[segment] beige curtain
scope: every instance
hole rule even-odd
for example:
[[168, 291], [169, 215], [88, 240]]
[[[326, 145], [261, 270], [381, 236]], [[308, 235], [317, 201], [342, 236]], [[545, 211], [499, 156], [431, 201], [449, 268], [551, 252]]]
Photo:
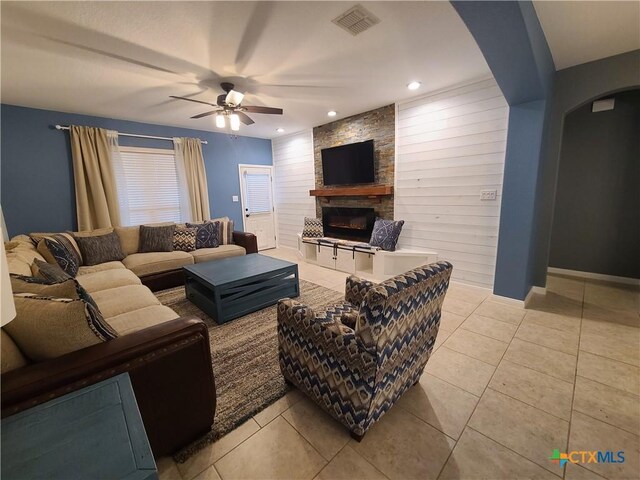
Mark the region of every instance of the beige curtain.
[[78, 227], [80, 231], [120, 225], [119, 207], [115, 179], [111, 161], [110, 147], [106, 130], [92, 127], [70, 126], [70, 132], [71, 146], [73, 161]]
[[202, 152], [202, 147], [199, 139], [191, 138], [174, 138], [174, 144], [176, 163], [181, 194], [182, 221], [191, 221], [198, 222], [210, 219], [210, 208], [206, 174]]

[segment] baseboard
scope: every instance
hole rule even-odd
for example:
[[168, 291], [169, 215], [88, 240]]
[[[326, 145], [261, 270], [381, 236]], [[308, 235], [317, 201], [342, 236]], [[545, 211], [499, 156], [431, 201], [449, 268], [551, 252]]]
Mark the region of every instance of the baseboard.
[[527, 308], [534, 294], [546, 294], [546, 288], [543, 287], [533, 286], [529, 291], [524, 300], [520, 300], [502, 296], [494, 294], [491, 295], [490, 300], [507, 305], [523, 308]]
[[547, 271], [551, 274], [556, 274], [587, 279], [599, 280], [622, 284], [640, 286], [640, 279], [625, 277], [615, 276], [603, 274], [564, 269], [553, 267], [548, 267]]
[[532, 286], [524, 300], [524, 308], [528, 308], [529, 304], [530, 304], [532, 299], [535, 294], [544, 295], [546, 295], [546, 287]]
[[494, 294], [491, 294], [490, 299], [495, 302], [516, 307], [525, 308], [525, 301], [502, 296]]

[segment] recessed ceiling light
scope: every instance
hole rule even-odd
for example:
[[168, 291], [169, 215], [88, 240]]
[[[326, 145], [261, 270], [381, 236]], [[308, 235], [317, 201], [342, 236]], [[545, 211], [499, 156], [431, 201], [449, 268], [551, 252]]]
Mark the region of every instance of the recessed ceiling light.
[[328, 116], [333, 117], [337, 115], [337, 112], [332, 110], [333, 111], [328, 111], [327, 114]]
[[418, 89], [421, 85], [421, 82], [413, 81], [408, 84], [407, 87], [410, 90], [414, 90]]
[[282, 128], [278, 128], [275, 130], [279, 133], [283, 133], [285, 130]]

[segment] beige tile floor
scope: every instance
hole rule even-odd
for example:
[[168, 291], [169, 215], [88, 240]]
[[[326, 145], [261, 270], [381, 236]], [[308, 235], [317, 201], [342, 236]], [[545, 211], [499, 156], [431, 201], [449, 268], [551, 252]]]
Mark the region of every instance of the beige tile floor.
[[[169, 458], [159, 459], [160, 479], [294, 479], [466, 479], [565, 478], [569, 479], [638, 478], [640, 470], [640, 291], [635, 287], [549, 276], [547, 295], [534, 298], [528, 310], [492, 299], [489, 291], [452, 282], [446, 297], [436, 348], [418, 385], [409, 390], [391, 411], [372, 427], [360, 444], [352, 440], [345, 429], [295, 390], [183, 464], [176, 464]], [[562, 470], [548, 459], [554, 450], [625, 450], [626, 463], [569, 465]], [[343, 292], [346, 274], [302, 263], [299, 267], [300, 278]], [[277, 249], [265, 253], [296, 262], [293, 250]]]

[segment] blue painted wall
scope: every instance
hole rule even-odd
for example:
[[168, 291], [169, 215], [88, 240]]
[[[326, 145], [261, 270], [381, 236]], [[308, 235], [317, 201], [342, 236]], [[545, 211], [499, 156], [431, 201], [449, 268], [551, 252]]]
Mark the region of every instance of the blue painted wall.
[[510, 107], [502, 202], [494, 288], [496, 294], [517, 299], [524, 299], [535, 281], [535, 266], [538, 261], [536, 244], [538, 225], [536, 221], [541, 202], [538, 185], [541, 172], [540, 168], [551, 109], [551, 101], [555, 77], [555, 66], [541, 26], [531, 2], [497, 1], [451, 1], [453, 5], [473, 35]]
[[[60, 231], [77, 229], [69, 133], [53, 129], [54, 124], [93, 126], [116, 130], [121, 132], [170, 137], [197, 137], [209, 142], [203, 149], [212, 217], [228, 216], [234, 220], [237, 229], [242, 229], [241, 204], [232, 202], [232, 195], [240, 195], [238, 163], [272, 165], [271, 140], [239, 136], [235, 138], [227, 134], [74, 114], [6, 105], [1, 105], [0, 198], [9, 236], [35, 231]], [[172, 141], [120, 137], [120, 145], [127, 146], [162, 148], [173, 148]]]

